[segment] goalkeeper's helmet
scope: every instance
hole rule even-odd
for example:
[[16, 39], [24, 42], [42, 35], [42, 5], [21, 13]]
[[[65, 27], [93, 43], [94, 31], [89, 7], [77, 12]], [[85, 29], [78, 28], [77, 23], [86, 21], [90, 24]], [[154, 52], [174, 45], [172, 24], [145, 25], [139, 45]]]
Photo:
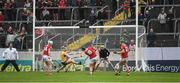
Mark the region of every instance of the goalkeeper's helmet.
[[53, 45], [53, 41], [50, 41], [49, 39], [48, 44], [49, 44]]
[[68, 49], [64, 46], [63, 46], [60, 48], [64, 51]]
[[120, 40], [121, 43], [127, 43], [127, 40], [123, 37], [121, 37]]

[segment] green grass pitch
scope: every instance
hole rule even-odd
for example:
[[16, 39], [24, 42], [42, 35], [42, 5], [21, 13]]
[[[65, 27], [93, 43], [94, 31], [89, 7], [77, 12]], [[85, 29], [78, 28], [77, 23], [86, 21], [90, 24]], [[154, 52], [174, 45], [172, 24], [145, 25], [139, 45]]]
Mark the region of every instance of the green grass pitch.
[[176, 73], [158, 72], [132, 72], [130, 76], [126, 76], [126, 73], [124, 72], [122, 72], [120, 76], [116, 76], [115, 77], [114, 72], [99, 72], [101, 71], [96, 72], [92, 75], [89, 75], [87, 71], [82, 72], [78, 71], [80, 72], [67, 72], [53, 73], [53, 75], [51, 76], [46, 75], [44, 72], [0, 72], [0, 82], [180, 82], [180, 73]]

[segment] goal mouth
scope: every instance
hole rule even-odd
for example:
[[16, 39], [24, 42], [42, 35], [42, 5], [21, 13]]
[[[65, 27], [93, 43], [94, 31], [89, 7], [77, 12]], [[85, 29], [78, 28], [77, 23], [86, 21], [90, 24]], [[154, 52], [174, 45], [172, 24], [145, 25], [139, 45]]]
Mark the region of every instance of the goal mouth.
[[[137, 49], [139, 50], [138, 51], [134, 50], [134, 53], [129, 53], [129, 61], [131, 62], [130, 67], [132, 67], [133, 71], [138, 70], [142, 64], [142, 58], [139, 58], [141, 53], [143, 57], [143, 52], [140, 52], [144, 50], [142, 50], [138, 53], [136, 53], [140, 50], [138, 49], [140, 48], [145, 46], [146, 37], [145, 39], [145, 28], [139, 28], [139, 29], [134, 25], [123, 25], [121, 26], [91, 26], [87, 27], [77, 26], [71, 26], [47, 27], [37, 27], [34, 29], [43, 29], [44, 34], [40, 37], [37, 39], [35, 39], [35, 47], [36, 55], [40, 54], [42, 53], [40, 53], [44, 45], [46, 45], [49, 40], [53, 41], [54, 42], [52, 51], [52, 55], [54, 58], [54, 60], [60, 60], [59, 53], [60, 50], [61, 52], [61, 47], [64, 46], [69, 47], [67, 48], [73, 52], [69, 55], [73, 56], [77, 54], [80, 50], [82, 47], [87, 47], [91, 44], [93, 44], [97, 47], [102, 47], [102, 46], [110, 50], [111, 52], [111, 54], [109, 58], [107, 58], [115, 63], [117, 63], [119, 60], [120, 56], [112, 53], [114, 52], [112, 51], [118, 51], [119, 49], [120, 40], [123, 38], [127, 41], [128, 47], [133, 39], [134, 41], [135, 46], [134, 49]], [[137, 69], [133, 69], [133, 67], [135, 68]]]

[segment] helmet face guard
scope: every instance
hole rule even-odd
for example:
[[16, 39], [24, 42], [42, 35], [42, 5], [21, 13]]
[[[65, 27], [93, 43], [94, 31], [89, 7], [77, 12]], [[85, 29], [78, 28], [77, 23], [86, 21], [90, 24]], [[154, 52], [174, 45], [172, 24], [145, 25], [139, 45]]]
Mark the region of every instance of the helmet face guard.
[[127, 40], [123, 37], [120, 38], [120, 43], [127, 43]]
[[53, 45], [53, 41], [48, 41], [48, 45], [49, 44]]

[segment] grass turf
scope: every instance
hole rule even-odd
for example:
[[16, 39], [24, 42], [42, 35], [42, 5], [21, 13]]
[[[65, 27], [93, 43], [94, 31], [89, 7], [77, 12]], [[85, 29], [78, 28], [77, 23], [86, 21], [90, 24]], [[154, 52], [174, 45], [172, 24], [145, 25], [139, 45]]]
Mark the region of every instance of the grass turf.
[[114, 72], [95, 72], [93, 75], [89, 75], [88, 72], [67, 72], [53, 73], [53, 75], [51, 76], [49, 76], [42, 72], [0, 72], [0, 82], [180, 82], [180, 73], [176, 73], [158, 72], [132, 72], [130, 76], [126, 76], [126, 74], [124, 71], [120, 76], [116, 76], [115, 77]]

